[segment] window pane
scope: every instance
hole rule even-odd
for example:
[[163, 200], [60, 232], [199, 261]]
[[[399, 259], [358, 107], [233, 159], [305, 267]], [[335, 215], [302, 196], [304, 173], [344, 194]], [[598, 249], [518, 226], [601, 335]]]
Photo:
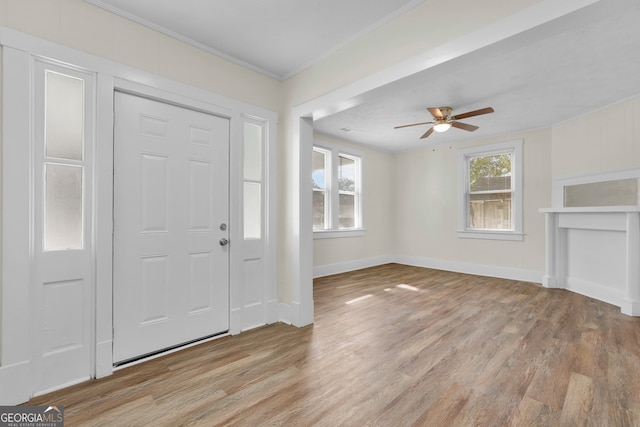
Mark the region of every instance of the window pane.
[[261, 238], [261, 183], [244, 182], [244, 239], [257, 239]]
[[244, 123], [244, 180], [261, 181], [262, 179], [262, 129], [260, 126], [249, 123]]
[[45, 156], [50, 157], [75, 160], [82, 160], [83, 155], [84, 103], [84, 80], [57, 73], [46, 71], [45, 76], [46, 91], [45, 96]]
[[326, 154], [322, 152], [314, 150], [313, 153], [313, 171], [312, 175], [313, 183], [313, 188], [316, 189], [326, 190]]
[[83, 167], [46, 163], [45, 168], [45, 200], [44, 223], [44, 250], [50, 250], [83, 249], [83, 199], [82, 195], [83, 179]]
[[512, 206], [511, 202], [512, 196], [511, 192], [504, 193], [482, 194], [474, 194], [470, 195], [469, 213], [469, 227], [478, 229], [511, 230], [511, 212]]
[[313, 230], [322, 230], [327, 228], [326, 221], [326, 210], [327, 206], [326, 199], [326, 191], [313, 191]]
[[339, 190], [344, 191], [355, 192], [356, 186], [356, 175], [355, 160], [345, 157], [339, 155]]
[[511, 154], [507, 153], [502, 154], [471, 158], [469, 161], [469, 187], [471, 192], [505, 190], [511, 190]]
[[355, 228], [355, 196], [350, 194], [339, 194], [339, 228]]

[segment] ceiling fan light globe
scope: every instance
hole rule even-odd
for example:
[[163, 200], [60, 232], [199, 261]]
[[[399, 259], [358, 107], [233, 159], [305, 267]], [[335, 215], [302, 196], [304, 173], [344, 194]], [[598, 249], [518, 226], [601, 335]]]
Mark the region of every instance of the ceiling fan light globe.
[[433, 128], [436, 132], [441, 132], [439, 133], [445, 132], [451, 128], [451, 124], [446, 122], [442, 122], [434, 125]]

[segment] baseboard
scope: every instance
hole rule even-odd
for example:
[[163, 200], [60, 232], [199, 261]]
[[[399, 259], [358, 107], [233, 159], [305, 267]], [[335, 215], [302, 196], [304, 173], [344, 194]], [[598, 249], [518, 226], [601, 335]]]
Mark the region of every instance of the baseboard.
[[275, 323], [279, 321], [279, 303], [278, 299], [274, 299], [267, 301], [266, 306], [267, 311], [266, 315], [267, 319], [267, 324]]
[[[288, 304], [286, 303], [279, 303], [278, 308], [278, 314], [279, 322], [291, 325], [294, 323], [292, 321], [294, 317], [294, 309], [292, 306], [293, 303]], [[300, 310], [297, 307], [296, 312]]]
[[27, 402], [30, 398], [30, 393], [29, 386], [31, 382], [30, 361], [26, 361], [18, 363], [0, 367], [0, 396], [0, 406], [12, 406]]
[[573, 277], [568, 277], [564, 288], [570, 291], [614, 305], [622, 308], [622, 304], [625, 299], [625, 290], [615, 290], [601, 285], [597, 283]]
[[383, 255], [383, 256], [361, 259], [326, 265], [315, 266], [313, 270], [313, 277], [316, 278], [343, 273], [390, 263], [394, 261], [394, 255]]
[[528, 270], [490, 265], [478, 264], [439, 259], [399, 255], [398, 255], [394, 257], [393, 262], [406, 265], [470, 274], [492, 277], [503, 278], [513, 280], [537, 283], [542, 283], [544, 272], [542, 271]]

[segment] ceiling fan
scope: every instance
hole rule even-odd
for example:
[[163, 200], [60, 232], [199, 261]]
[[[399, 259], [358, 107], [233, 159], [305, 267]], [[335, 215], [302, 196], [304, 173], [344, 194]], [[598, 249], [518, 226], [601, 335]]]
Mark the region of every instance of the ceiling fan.
[[434, 131], [439, 132], [444, 132], [453, 127], [468, 131], [476, 131], [479, 127], [474, 125], [458, 122], [458, 120], [494, 112], [494, 108], [488, 107], [452, 116], [451, 114], [453, 110], [451, 107], [440, 107], [438, 108], [427, 108], [433, 117], [434, 121], [416, 123], [398, 126], [394, 127], [394, 129], [429, 124], [434, 124], [419, 139], [424, 139], [431, 135]]

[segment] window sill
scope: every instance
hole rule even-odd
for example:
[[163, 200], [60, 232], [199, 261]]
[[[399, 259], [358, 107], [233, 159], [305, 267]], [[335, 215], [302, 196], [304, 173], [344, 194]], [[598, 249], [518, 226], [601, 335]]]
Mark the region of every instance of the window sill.
[[457, 233], [459, 238], [483, 239], [492, 240], [524, 241], [524, 233], [509, 231], [487, 230], [458, 230]]
[[360, 228], [358, 229], [332, 230], [322, 230], [313, 232], [313, 239], [338, 238], [357, 237], [361, 237], [365, 235], [365, 229]]

